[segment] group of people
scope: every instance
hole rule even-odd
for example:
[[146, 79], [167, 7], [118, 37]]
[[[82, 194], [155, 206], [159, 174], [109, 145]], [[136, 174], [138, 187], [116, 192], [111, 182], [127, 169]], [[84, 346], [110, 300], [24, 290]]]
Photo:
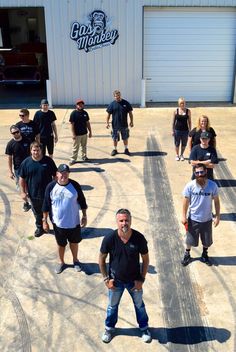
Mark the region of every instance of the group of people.
[[[178, 101], [178, 107], [174, 113], [172, 128], [172, 133], [174, 140], [176, 154], [175, 161], [185, 161], [184, 152], [188, 143], [190, 153], [189, 162], [193, 168], [192, 179], [185, 187], [183, 193], [184, 199], [183, 199], [182, 222], [186, 228], [186, 248], [182, 262], [183, 267], [187, 265], [191, 262], [190, 250], [192, 246], [197, 247], [199, 242], [200, 236], [203, 248], [201, 257], [201, 261], [208, 265], [212, 265], [208, 255], [208, 248], [213, 244], [212, 233], [212, 221], [216, 227], [220, 220], [220, 204], [218, 187], [214, 180], [213, 170], [215, 165], [219, 163], [216, 150], [216, 134], [214, 130], [210, 125], [209, 117], [203, 115], [199, 117], [196, 128], [191, 129], [191, 111], [186, 106], [186, 100], [181, 96]], [[214, 218], [212, 218], [212, 202], [214, 202], [215, 214]]]
[[[34, 214], [36, 227], [35, 236], [39, 237], [44, 233], [49, 232], [49, 218], [52, 224], [58, 249], [59, 261], [54, 271], [59, 275], [66, 267], [64, 259], [65, 249], [68, 243], [72, 254], [74, 267], [77, 272], [82, 270], [81, 264], [78, 257], [78, 245], [81, 240], [81, 228], [87, 225], [87, 203], [80, 185], [69, 177], [70, 173], [70, 166], [76, 163], [80, 146], [82, 161], [88, 161], [87, 152], [87, 137], [93, 137], [88, 113], [84, 109], [84, 102], [81, 98], [76, 101], [76, 108], [72, 112], [70, 117], [73, 145], [69, 165], [61, 164], [57, 167], [53, 159], [54, 143], [58, 141], [55, 113], [49, 109], [47, 100], [43, 99], [41, 103], [41, 110], [36, 112], [32, 122], [29, 118], [29, 112], [26, 108], [20, 110], [21, 121], [10, 127], [10, 131], [13, 137], [6, 147], [10, 177], [15, 179], [24, 201], [23, 209], [27, 212], [31, 207]], [[185, 266], [191, 262], [190, 250], [192, 246], [198, 246], [200, 236], [203, 245], [202, 260], [205, 264], [212, 265], [208, 256], [208, 249], [213, 242], [212, 237], [212, 204], [214, 200], [215, 210], [214, 225], [218, 226], [220, 219], [220, 205], [217, 185], [213, 180], [213, 167], [218, 162], [215, 147], [215, 132], [209, 125], [209, 119], [205, 116], [200, 117], [197, 127], [191, 131], [191, 111], [186, 108], [185, 100], [180, 97], [178, 109], [174, 112], [173, 127], [173, 133], [176, 151], [176, 161], [184, 160], [184, 153], [188, 140], [191, 147], [190, 162], [193, 167], [193, 173], [192, 180], [185, 186], [184, 191], [182, 222], [186, 228], [186, 250], [181, 264]], [[118, 318], [118, 307], [123, 293], [126, 288], [132, 299], [143, 342], [149, 343], [152, 339], [148, 324], [148, 317], [143, 299], [143, 284], [148, 271], [149, 259], [147, 241], [143, 235], [131, 227], [131, 214], [129, 210], [121, 208], [116, 213], [117, 229], [103, 238], [100, 249], [99, 260], [99, 266], [105, 284], [108, 290], [109, 299], [105, 324], [105, 330], [102, 336], [103, 343], [110, 343], [115, 333], [115, 328]], [[121, 92], [117, 90], [113, 92], [114, 100], [107, 108], [106, 128], [109, 128], [111, 115], [113, 149], [110, 155], [114, 156], [118, 153], [117, 146], [121, 136], [124, 146], [124, 154], [131, 155], [128, 148], [129, 128], [134, 126], [132, 108], [129, 102], [121, 98]], [[109, 266], [106, 265], [106, 260], [109, 255]], [[45, 155], [47, 150], [49, 156]], [[130, 120], [128, 124], [128, 114]]]

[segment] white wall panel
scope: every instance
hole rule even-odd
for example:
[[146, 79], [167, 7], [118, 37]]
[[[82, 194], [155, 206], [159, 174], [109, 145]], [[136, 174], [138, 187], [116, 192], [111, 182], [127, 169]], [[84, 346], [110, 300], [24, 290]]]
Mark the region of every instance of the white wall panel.
[[158, 102], [169, 101], [177, 101], [179, 96], [183, 96], [189, 101], [232, 101], [233, 91], [236, 39], [236, 11], [233, 9], [205, 8], [145, 8], [144, 24], [144, 75], [147, 79], [146, 100]]

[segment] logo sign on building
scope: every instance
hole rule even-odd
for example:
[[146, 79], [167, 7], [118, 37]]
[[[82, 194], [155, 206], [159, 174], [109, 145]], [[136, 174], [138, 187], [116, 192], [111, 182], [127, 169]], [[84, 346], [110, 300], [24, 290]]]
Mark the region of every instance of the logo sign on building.
[[89, 14], [87, 24], [81, 24], [77, 22], [73, 22], [71, 26], [70, 37], [72, 40], [76, 41], [78, 50], [84, 50], [88, 52], [110, 45], [114, 45], [116, 41], [119, 36], [118, 29], [110, 29], [109, 22], [105, 13], [100, 10], [96, 10]]

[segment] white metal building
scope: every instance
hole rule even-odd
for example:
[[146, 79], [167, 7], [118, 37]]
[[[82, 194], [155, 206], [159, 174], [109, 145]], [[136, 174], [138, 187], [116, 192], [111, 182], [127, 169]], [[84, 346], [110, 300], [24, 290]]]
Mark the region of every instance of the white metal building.
[[[234, 102], [236, 97], [235, 88], [236, 12], [236, 0], [88, 0], [0, 0], [0, 11], [6, 9], [11, 15], [11, 21], [15, 23], [20, 16], [24, 24], [36, 18], [39, 39], [47, 44], [48, 78], [51, 88], [52, 105], [73, 105], [76, 98], [81, 97], [90, 105], [104, 105], [112, 100], [113, 89], [120, 89], [124, 98], [135, 104], [144, 105], [144, 102], [176, 102], [179, 96], [184, 96], [187, 101], [219, 102]], [[11, 28], [12, 43], [17, 31]], [[27, 32], [17, 29], [22, 36]]]

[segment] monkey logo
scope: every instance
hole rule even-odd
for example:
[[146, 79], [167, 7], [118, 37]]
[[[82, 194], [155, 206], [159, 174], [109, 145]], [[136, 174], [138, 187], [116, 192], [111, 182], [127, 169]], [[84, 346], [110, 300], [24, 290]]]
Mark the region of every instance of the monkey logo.
[[106, 16], [104, 12], [100, 10], [97, 10], [92, 12], [89, 17], [90, 17], [91, 25], [94, 30], [95, 33], [99, 34], [104, 30], [106, 29]]

